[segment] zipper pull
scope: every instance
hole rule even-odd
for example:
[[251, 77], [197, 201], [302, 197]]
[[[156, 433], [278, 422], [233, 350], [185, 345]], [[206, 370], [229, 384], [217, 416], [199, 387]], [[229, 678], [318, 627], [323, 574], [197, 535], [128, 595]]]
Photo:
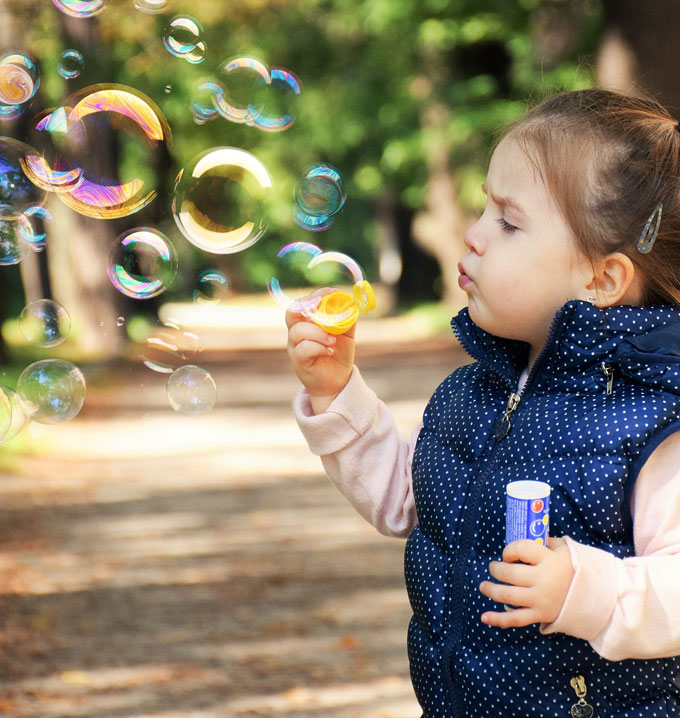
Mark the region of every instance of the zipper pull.
[[607, 392], [606, 390], [607, 395], [611, 394], [613, 385], [614, 370], [613, 366], [608, 366], [602, 361], [602, 370], [604, 374], [607, 379]]
[[512, 424], [510, 420], [512, 413], [516, 410], [519, 405], [521, 398], [520, 394], [512, 392], [509, 398], [506, 408], [502, 417], [497, 420], [495, 427], [495, 435], [496, 441], [502, 441], [508, 434], [512, 428]]
[[576, 693], [578, 699], [578, 702], [571, 707], [570, 714], [572, 718], [591, 718], [594, 714], [594, 708], [586, 702], [585, 698], [587, 691], [585, 680], [582, 675], [577, 675], [571, 679], [570, 684]]

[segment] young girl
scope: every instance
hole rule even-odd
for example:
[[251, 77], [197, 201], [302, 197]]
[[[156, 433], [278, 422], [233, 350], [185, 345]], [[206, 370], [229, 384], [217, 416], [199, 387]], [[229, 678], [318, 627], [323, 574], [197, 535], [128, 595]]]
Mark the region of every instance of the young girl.
[[[458, 267], [469, 304], [451, 321], [456, 337], [475, 362], [458, 368], [437, 388], [409, 442], [399, 438], [391, 416], [354, 367], [354, 329], [335, 338], [298, 315], [288, 314], [289, 355], [303, 387], [294, 402], [296, 417], [312, 451], [320, 456], [330, 479], [364, 517], [385, 535], [408, 537], [405, 554], [406, 585], [414, 615], [409, 626], [408, 647], [412, 681], [425, 717], [648, 718], [680, 715], [680, 128], [664, 109], [652, 101], [593, 89], [559, 94], [538, 105], [507, 131], [493, 152], [485, 184], [487, 209], [463, 237], [468, 250]], [[504, 547], [506, 483], [519, 479], [541, 480], [551, 487], [550, 546], [523, 539]]]

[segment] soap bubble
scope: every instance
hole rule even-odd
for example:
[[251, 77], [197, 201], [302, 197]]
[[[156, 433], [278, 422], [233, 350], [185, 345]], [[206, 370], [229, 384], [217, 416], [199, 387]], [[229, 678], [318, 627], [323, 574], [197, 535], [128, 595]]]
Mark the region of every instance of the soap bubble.
[[237, 56], [224, 61], [218, 70], [219, 80], [226, 91], [215, 95], [214, 103], [221, 116], [232, 122], [254, 125], [256, 120], [264, 106], [266, 88], [271, 82], [268, 68], [261, 60], [248, 56]]
[[249, 56], [236, 56], [223, 62], [218, 70], [219, 79], [225, 89], [224, 93], [215, 94], [214, 104], [221, 116], [230, 121], [255, 126], [264, 131], [275, 132], [285, 130], [293, 124], [292, 103], [301, 93], [301, 82], [290, 70], [281, 67], [269, 68], [259, 59]]
[[168, 379], [166, 390], [169, 403], [174, 410], [185, 415], [199, 415], [209, 412], [215, 406], [217, 391], [216, 384], [210, 373], [197, 365], [184, 365], [173, 372]]
[[0, 204], [0, 266], [17, 264], [30, 253], [30, 245], [28, 240], [31, 236], [32, 232], [31, 226], [27, 218], [13, 207], [6, 204]]
[[146, 367], [156, 372], [170, 374], [182, 365], [193, 359], [200, 350], [199, 343], [199, 338], [195, 333], [188, 331], [179, 323], [172, 319], [164, 320], [162, 327], [147, 338], [144, 349], [143, 362]]
[[20, 327], [27, 340], [33, 344], [44, 347], [51, 347], [60, 344], [68, 337], [71, 323], [68, 313], [62, 305], [53, 300], [47, 299], [39, 299], [26, 305], [20, 314], [19, 321]]
[[94, 16], [104, 10], [105, 5], [104, 0], [52, 0], [53, 4], [61, 11], [66, 14], [78, 18], [86, 18]]
[[275, 67], [270, 69], [270, 87], [265, 104], [265, 109], [261, 110], [255, 120], [255, 126], [262, 130], [269, 132], [277, 132], [285, 130], [294, 123], [295, 118], [292, 112], [293, 101], [301, 94], [301, 84], [299, 80], [291, 71], [284, 68]]
[[204, 124], [208, 121], [216, 119], [219, 115], [216, 105], [216, 98], [224, 95], [226, 91], [222, 83], [212, 78], [200, 80], [191, 87], [191, 110], [194, 121], [198, 124]]
[[108, 275], [112, 283], [121, 293], [136, 299], [147, 299], [157, 296], [165, 291], [174, 278], [177, 271], [178, 261], [174, 247], [168, 238], [161, 232], [153, 228], [141, 227], [129, 230], [121, 234], [114, 242], [111, 249], [108, 270]]
[[125, 318], [121, 316], [119, 316], [116, 321], [116, 325], [119, 327], [122, 327], [125, 323]]
[[200, 38], [204, 30], [198, 20], [189, 16], [176, 16], [168, 23], [163, 39], [164, 47], [174, 56], [183, 58], [192, 64], [197, 64], [205, 60], [206, 45]]
[[66, 79], [73, 79], [79, 76], [84, 67], [84, 60], [83, 56], [78, 50], [72, 49], [67, 49], [62, 55], [58, 67], [58, 71], [61, 76]]
[[[97, 154], [97, 143], [106, 139], [106, 132], [119, 136], [123, 130], [122, 138], [144, 143], [153, 151], [161, 142], [169, 144], [171, 137], [169, 125], [158, 107], [147, 97], [135, 89], [120, 85], [104, 84], [85, 88], [72, 96], [65, 107], [42, 118], [36, 129], [48, 131], [51, 139], [69, 148], [66, 153], [58, 154], [52, 166], [35, 153], [27, 163], [27, 173], [33, 182], [44, 189], [55, 191], [60, 199], [71, 208], [84, 215], [101, 219], [116, 219], [138, 211], [150, 203], [158, 194], [141, 177], [133, 176], [127, 181], [100, 177], [89, 172], [86, 166]], [[145, 165], [138, 162], [137, 167]]]
[[199, 273], [198, 278], [198, 286], [193, 292], [193, 298], [194, 302], [200, 305], [216, 305], [226, 296], [229, 290], [229, 283], [227, 277], [221, 272], [215, 269], [208, 269]]
[[261, 238], [266, 230], [263, 214], [263, 204], [268, 191], [272, 186], [272, 180], [265, 166], [253, 155], [241, 149], [230, 147], [220, 147], [208, 150], [195, 157], [188, 166], [180, 171], [176, 179], [172, 206], [173, 216], [178, 227], [187, 240], [195, 246], [209, 253], [224, 254], [237, 252], [251, 246]]
[[15, 438], [24, 427], [28, 420], [20, 398], [14, 390], [5, 386], [0, 386], [0, 444], [4, 444]]
[[167, 0], [133, 0], [134, 7], [143, 12], [150, 14], [154, 14], [161, 13], [167, 9], [168, 5]]
[[47, 208], [41, 205], [34, 204], [27, 207], [23, 213], [24, 217], [28, 220], [30, 227], [30, 231], [28, 236], [23, 237], [25, 240], [34, 251], [41, 251], [45, 248], [47, 241], [47, 233], [44, 229], [44, 224], [52, 221], [52, 214]]
[[36, 63], [26, 55], [15, 51], [9, 51], [0, 56], [0, 103], [9, 106], [22, 105], [32, 98], [38, 90], [40, 83], [39, 69]]
[[294, 195], [295, 201], [294, 217], [297, 224], [303, 228], [312, 231], [321, 231], [329, 228], [335, 221], [337, 215], [344, 205], [346, 197], [343, 191], [342, 177], [338, 171], [329, 164], [319, 163], [308, 168], [303, 177], [297, 184]]
[[21, 374], [18, 381], [17, 392], [21, 398], [25, 410], [30, 419], [45, 424], [54, 424], [70, 420], [77, 415], [83, 404], [85, 396], [85, 379], [79, 368], [70, 362], [57, 359], [47, 359], [32, 363]]
[[25, 157], [32, 155], [37, 155], [36, 151], [29, 145], [14, 139], [6, 137], [0, 137], [0, 203], [14, 207], [17, 211], [22, 212], [30, 205], [43, 203], [46, 193], [32, 182], [26, 172]]

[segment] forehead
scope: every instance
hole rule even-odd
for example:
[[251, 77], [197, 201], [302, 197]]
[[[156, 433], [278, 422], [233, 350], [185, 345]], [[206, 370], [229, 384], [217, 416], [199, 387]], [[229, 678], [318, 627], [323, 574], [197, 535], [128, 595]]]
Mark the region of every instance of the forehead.
[[527, 207], [549, 202], [550, 197], [537, 161], [523, 148], [517, 140], [510, 135], [503, 138], [494, 151], [491, 159], [487, 176], [487, 182], [494, 193], [505, 195], [513, 198], [520, 204]]

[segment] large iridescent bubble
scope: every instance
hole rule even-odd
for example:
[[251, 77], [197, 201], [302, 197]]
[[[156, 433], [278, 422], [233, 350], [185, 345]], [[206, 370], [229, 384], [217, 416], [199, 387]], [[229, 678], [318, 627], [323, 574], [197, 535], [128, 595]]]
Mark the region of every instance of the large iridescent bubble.
[[135, 213], [150, 203], [157, 195], [156, 190], [149, 187], [141, 177], [133, 177], [127, 181], [101, 177], [87, 170], [88, 162], [97, 150], [96, 141], [98, 131], [121, 131], [136, 141], [142, 140], [152, 151], [161, 143], [170, 143], [171, 135], [168, 123], [158, 107], [147, 97], [135, 89], [119, 85], [96, 85], [84, 89], [72, 96], [64, 107], [42, 118], [36, 128], [58, 136], [61, 146], [71, 147], [71, 153], [59, 154], [51, 165], [43, 155], [35, 154], [27, 157], [24, 163], [24, 171], [37, 186], [54, 192], [67, 206], [84, 215], [101, 219], [115, 219]]
[[73, 17], [80, 18], [85, 18], [92, 17], [105, 10], [105, 4], [104, 0], [52, 0], [53, 4], [62, 12]]
[[40, 86], [40, 77], [37, 64], [25, 54], [15, 51], [9, 51], [0, 56], [0, 104], [11, 107], [25, 104], [34, 96]]
[[157, 296], [165, 291], [174, 278], [177, 271], [178, 262], [175, 250], [169, 239], [161, 232], [153, 228], [143, 227], [129, 230], [120, 235], [112, 245], [108, 270], [108, 276], [116, 289], [127, 296], [137, 299], [147, 299]]
[[78, 367], [71, 362], [57, 359], [47, 359], [35, 362], [24, 369], [18, 380], [17, 391], [21, 398], [25, 410], [30, 419], [45, 424], [54, 424], [70, 420], [78, 414], [84, 402], [86, 386], [84, 376]]
[[224, 254], [237, 252], [251, 246], [260, 239], [266, 230], [266, 225], [263, 215], [263, 207], [266, 196], [272, 185], [271, 176], [260, 160], [245, 150], [231, 147], [218, 147], [206, 151], [195, 157], [187, 167], [181, 170], [176, 179], [172, 209], [175, 222], [186, 239], [200, 249], [209, 253]]

